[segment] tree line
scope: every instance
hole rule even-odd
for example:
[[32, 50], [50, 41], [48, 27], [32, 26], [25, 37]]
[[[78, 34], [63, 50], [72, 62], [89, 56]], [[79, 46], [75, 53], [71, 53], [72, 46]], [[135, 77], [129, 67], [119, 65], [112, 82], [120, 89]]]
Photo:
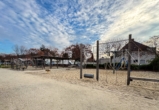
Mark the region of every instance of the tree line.
[[[87, 49], [87, 53], [91, 54], [91, 58], [88, 59], [88, 61], [94, 61], [93, 54], [90, 48], [87, 48], [91, 45], [87, 44], [80, 44], [76, 43], [78, 44], [73, 44], [65, 48], [61, 51], [60, 52], [58, 48], [48, 47], [44, 46], [46, 45], [42, 45], [38, 48], [32, 48], [28, 49], [24, 46], [22, 46], [14, 45], [13, 49], [14, 53], [12, 54], [0, 54], [0, 58], [1, 60], [3, 59], [20, 58], [31, 58], [35, 56], [43, 56], [43, 55], [47, 56], [58, 57], [71, 58], [77, 60], [75, 61], [80, 61], [80, 45], [81, 45], [83, 49]], [[84, 52], [82, 55], [83, 59], [85, 58]]]

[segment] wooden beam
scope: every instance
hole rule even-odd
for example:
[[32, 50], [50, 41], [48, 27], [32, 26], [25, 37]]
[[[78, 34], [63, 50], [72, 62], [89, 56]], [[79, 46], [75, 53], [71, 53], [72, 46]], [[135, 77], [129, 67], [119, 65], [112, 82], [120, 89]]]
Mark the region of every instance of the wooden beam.
[[159, 79], [154, 79], [142, 78], [130, 77], [130, 81], [137, 80], [148, 81], [155, 82], [159, 82]]

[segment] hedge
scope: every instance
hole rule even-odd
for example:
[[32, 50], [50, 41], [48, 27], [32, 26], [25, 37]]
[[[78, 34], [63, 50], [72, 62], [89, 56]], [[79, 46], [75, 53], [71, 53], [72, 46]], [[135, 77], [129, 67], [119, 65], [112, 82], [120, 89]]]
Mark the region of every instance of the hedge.
[[10, 65], [0, 65], [0, 68], [10, 68]]
[[[132, 63], [131, 67], [131, 70], [137, 70], [152, 71], [159, 71], [159, 57], [155, 58], [150, 64], [146, 65], [133, 65]], [[87, 68], [96, 68], [96, 65], [92, 64], [88, 64], [84, 66]], [[99, 68], [101, 69], [105, 69], [106, 64], [99, 64]], [[107, 64], [107, 69], [113, 69], [110, 67], [113, 67], [113, 64], [110, 65], [110, 63]], [[114, 64], [116, 65], [117, 68], [119, 63]]]
[[159, 57], [156, 58], [149, 64], [151, 67], [153, 71], [159, 71]]
[[[89, 68], [96, 68], [96, 65], [92, 64], [87, 64], [85, 65], [84, 66], [84, 67]], [[105, 67], [105, 64], [99, 64], [99, 68], [102, 69], [106, 68]]]

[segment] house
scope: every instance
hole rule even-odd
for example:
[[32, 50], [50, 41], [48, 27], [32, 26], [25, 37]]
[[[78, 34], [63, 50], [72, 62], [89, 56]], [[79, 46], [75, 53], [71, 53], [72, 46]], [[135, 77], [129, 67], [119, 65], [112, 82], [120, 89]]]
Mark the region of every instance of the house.
[[[138, 42], [137, 42], [132, 39], [131, 48], [131, 64], [139, 65], [148, 64], [155, 58], [157, 54], [156, 53], [156, 48], [147, 46]], [[112, 63], [114, 62], [119, 63], [123, 62], [127, 63], [128, 57], [128, 45], [129, 43], [125, 44], [120, 50], [121, 51], [116, 51], [114, 55], [114, 52], [112, 51], [108, 53], [102, 54], [99, 55], [99, 63], [101, 64], [108, 63]], [[115, 57], [115, 58], [112, 57], [116, 56]], [[94, 56], [96, 56], [95, 54]]]
[[[156, 56], [156, 48], [147, 46], [138, 42], [137, 42], [133, 40], [132, 39], [131, 48], [131, 64], [141, 65], [145, 64], [149, 64]], [[114, 62], [120, 62], [122, 58], [125, 58], [127, 61], [128, 57], [128, 53], [129, 55], [128, 50], [128, 44], [130, 43], [128, 43], [120, 50], [120, 54], [117, 54], [114, 60], [116, 61]]]

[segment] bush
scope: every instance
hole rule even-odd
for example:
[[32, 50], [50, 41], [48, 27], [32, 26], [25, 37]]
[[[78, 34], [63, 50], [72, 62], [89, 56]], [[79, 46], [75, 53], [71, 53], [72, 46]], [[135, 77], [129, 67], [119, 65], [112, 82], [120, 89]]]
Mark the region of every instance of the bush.
[[87, 64], [83, 67], [90, 68], [96, 68], [96, 65], [91, 64]]
[[140, 66], [139, 68], [139, 65], [133, 65], [132, 63], [131, 68], [131, 70], [139, 70]]
[[105, 69], [105, 64], [99, 64], [99, 68], [101, 69]]
[[[159, 71], [159, 57], [155, 58], [150, 64], [146, 65], [131, 65], [131, 70], [137, 70], [152, 71]], [[110, 66], [110, 63], [106, 63], [108, 64], [99, 64], [99, 68], [101, 69], [105, 69], [105, 65], [106, 66], [108, 66], [106, 68], [108, 69], [112, 69], [113, 65], [113, 62]], [[86, 68], [96, 68], [96, 65], [92, 64], [88, 64], [87, 63]], [[119, 63], [114, 64], [116, 65], [117, 68]]]
[[152, 71], [152, 67], [149, 65], [139, 65], [139, 69], [141, 70]]
[[159, 57], [158, 57], [154, 59], [150, 64], [151, 67], [153, 71], [159, 71]]
[[134, 70], [140, 70], [153, 71], [159, 71], [159, 57], [157, 58], [155, 58], [150, 64], [146, 65], [131, 65], [131, 69]]
[[152, 71], [153, 69], [151, 65], [131, 65], [131, 69], [134, 70], [139, 70]]
[[[90, 68], [96, 68], [96, 65], [92, 64], [88, 64], [83, 67]], [[105, 64], [99, 64], [99, 68], [102, 69], [106, 68], [105, 67]]]
[[0, 68], [10, 68], [10, 65], [0, 65]]

